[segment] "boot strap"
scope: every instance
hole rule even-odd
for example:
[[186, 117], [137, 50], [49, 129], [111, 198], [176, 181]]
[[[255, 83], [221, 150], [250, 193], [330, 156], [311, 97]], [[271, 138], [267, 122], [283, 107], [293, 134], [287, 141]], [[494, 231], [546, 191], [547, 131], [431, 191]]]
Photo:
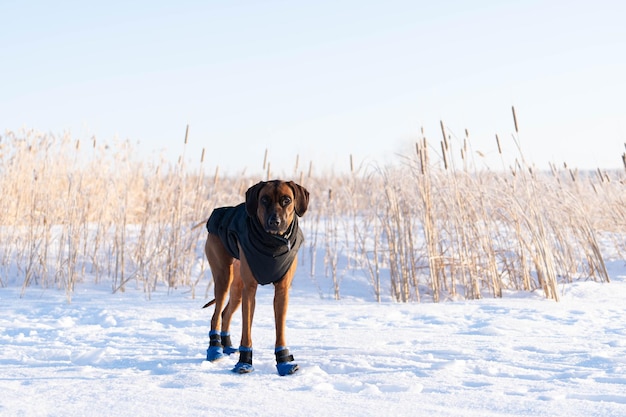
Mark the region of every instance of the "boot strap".
[[291, 362], [294, 361], [294, 357], [290, 354], [288, 349], [284, 349], [277, 352], [275, 354], [277, 363]]

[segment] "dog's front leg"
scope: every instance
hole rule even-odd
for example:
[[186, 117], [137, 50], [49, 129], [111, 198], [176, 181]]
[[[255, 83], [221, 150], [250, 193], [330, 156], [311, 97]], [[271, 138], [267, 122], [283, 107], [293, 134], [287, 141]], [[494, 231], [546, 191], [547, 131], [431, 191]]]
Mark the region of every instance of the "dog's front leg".
[[258, 284], [253, 280], [253, 282], [245, 283], [244, 284], [242, 296], [242, 331], [241, 346], [244, 347], [252, 348], [252, 339], [251, 332], [255, 309], [255, 299]]
[[242, 335], [239, 350], [240, 354], [239, 361], [234, 367], [233, 372], [238, 373], [248, 373], [253, 371], [252, 360], [252, 338], [251, 333], [255, 307], [256, 294], [258, 283], [251, 272], [242, 250], [240, 248], [241, 264], [240, 269], [243, 286], [242, 295]]
[[274, 305], [275, 327], [276, 338], [275, 347], [277, 348], [286, 346], [286, 337], [285, 333], [287, 312], [289, 299], [289, 288], [291, 280], [286, 277], [279, 282], [275, 284], [274, 295]]
[[281, 376], [292, 374], [298, 370], [298, 366], [294, 361], [294, 357], [290, 353], [287, 347], [285, 331], [286, 327], [286, 319], [289, 301], [289, 292], [297, 264], [297, 256], [290, 268], [281, 281], [274, 284], [275, 288], [274, 301], [274, 307], [276, 338], [275, 347], [276, 365], [278, 372]]

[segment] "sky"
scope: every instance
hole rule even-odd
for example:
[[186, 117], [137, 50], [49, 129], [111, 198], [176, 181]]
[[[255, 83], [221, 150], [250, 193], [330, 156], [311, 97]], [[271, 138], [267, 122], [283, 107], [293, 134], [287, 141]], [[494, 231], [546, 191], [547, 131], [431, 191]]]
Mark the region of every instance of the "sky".
[[[440, 120], [458, 149], [467, 130], [476, 165], [494, 168], [502, 167], [494, 135], [501, 139], [506, 164], [518, 156], [511, 107], [516, 108], [519, 130], [517, 138], [525, 159], [544, 169], [551, 163], [584, 169], [621, 169], [626, 137], [626, 4], [622, 1], [409, 1], [327, 0], [313, 1], [105, 1], [0, 1], [0, 132], [32, 129], [55, 134], [70, 133], [75, 139], [129, 140], [142, 158], [164, 157], [174, 160], [181, 156], [195, 165], [205, 149], [204, 167], [233, 173], [262, 171], [265, 150], [274, 173], [288, 175], [300, 169], [347, 171], [351, 154], [356, 167], [392, 164], [410, 154], [423, 132], [436, 153], [441, 139]], [[184, 146], [185, 126], [189, 125], [188, 145]]]

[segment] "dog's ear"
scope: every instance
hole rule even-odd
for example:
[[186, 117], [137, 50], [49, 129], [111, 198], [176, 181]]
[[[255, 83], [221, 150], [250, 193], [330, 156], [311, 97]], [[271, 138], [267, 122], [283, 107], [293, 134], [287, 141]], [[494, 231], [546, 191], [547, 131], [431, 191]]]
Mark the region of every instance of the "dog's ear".
[[295, 211], [298, 216], [301, 217], [304, 215], [308, 208], [309, 200], [309, 193], [307, 189], [300, 185], [299, 185], [292, 181], [290, 181], [289, 184], [292, 189], [293, 189], [295, 198]]
[[247, 214], [251, 217], [255, 217], [257, 212], [258, 206], [258, 201], [259, 191], [265, 186], [266, 182], [261, 181], [247, 190], [246, 193], [245, 205]]

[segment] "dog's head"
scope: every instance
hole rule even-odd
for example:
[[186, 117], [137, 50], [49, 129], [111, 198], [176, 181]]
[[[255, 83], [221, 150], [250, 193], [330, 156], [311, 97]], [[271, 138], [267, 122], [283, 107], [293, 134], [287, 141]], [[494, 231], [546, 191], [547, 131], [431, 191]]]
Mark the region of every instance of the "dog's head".
[[308, 207], [309, 197], [309, 192], [303, 187], [291, 181], [271, 180], [273, 181], [261, 182], [249, 188], [246, 193], [246, 211], [249, 216], [256, 216], [265, 231], [272, 234], [282, 235], [286, 232], [293, 221], [294, 214], [301, 217], [306, 211]]

